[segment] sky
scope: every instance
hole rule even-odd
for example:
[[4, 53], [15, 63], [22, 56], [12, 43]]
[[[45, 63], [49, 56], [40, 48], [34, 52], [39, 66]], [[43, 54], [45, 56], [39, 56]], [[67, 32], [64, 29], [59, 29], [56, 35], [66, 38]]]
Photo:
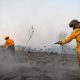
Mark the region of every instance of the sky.
[[29, 35], [30, 31], [29, 31], [33, 25], [34, 29], [34, 33], [33, 36], [30, 41], [28, 45], [34, 47], [44, 47], [44, 45], [48, 46], [52, 46], [57, 41], [58, 35], [59, 34], [62, 32], [65, 33], [70, 34], [72, 30], [70, 29], [68, 23], [69, 25], [69, 23], [72, 19], [76, 19], [80, 21], [80, 9], [79, 11], [80, 4], [80, 0], [0, 0], [0, 44], [4, 44], [5, 40], [4, 41], [4, 36], [7, 35], [14, 40], [16, 45], [23, 45], [25, 46], [29, 38]]

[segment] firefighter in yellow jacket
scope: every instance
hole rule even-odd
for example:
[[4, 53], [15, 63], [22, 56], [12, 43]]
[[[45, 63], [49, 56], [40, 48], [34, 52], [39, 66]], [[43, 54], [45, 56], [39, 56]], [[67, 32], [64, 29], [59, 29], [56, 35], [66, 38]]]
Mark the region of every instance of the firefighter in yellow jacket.
[[10, 36], [5, 36], [5, 39], [6, 41], [4, 46], [8, 47], [8, 51], [9, 49], [13, 54], [15, 52], [14, 41], [13, 40], [8, 37]]
[[62, 45], [68, 43], [74, 39], [76, 39], [76, 44], [77, 44], [76, 48], [78, 60], [79, 68], [80, 66], [80, 22], [77, 20], [76, 19], [72, 20], [69, 24], [69, 27], [72, 28], [73, 28], [73, 30], [71, 34], [65, 39], [61, 41], [59, 41], [55, 44], [59, 44]]

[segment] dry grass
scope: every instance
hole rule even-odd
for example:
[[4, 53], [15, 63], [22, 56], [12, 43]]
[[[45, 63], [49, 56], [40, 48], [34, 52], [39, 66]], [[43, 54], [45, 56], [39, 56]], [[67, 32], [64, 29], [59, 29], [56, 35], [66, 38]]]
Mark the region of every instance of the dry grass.
[[61, 55], [63, 54], [58, 54], [42, 53], [28, 53], [18, 52], [14, 54], [16, 55], [11, 54], [10, 52], [2, 51], [0, 53], [0, 80], [80, 80], [80, 70], [78, 66], [77, 61], [76, 55], [65, 54]]

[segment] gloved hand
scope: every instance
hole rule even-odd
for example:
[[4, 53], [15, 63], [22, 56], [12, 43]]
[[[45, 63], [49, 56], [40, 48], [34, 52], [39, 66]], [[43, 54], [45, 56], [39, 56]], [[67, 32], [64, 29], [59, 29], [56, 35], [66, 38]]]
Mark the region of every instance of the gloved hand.
[[59, 41], [54, 44], [58, 44], [62, 45], [63, 44], [62, 41]]

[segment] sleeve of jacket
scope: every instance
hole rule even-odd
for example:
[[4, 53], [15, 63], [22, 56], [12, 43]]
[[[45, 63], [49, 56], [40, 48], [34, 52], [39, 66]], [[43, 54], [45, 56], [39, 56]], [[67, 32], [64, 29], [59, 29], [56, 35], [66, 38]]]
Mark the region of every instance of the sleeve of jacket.
[[62, 41], [63, 44], [69, 43], [71, 41], [77, 36], [76, 31], [73, 31], [67, 38]]

